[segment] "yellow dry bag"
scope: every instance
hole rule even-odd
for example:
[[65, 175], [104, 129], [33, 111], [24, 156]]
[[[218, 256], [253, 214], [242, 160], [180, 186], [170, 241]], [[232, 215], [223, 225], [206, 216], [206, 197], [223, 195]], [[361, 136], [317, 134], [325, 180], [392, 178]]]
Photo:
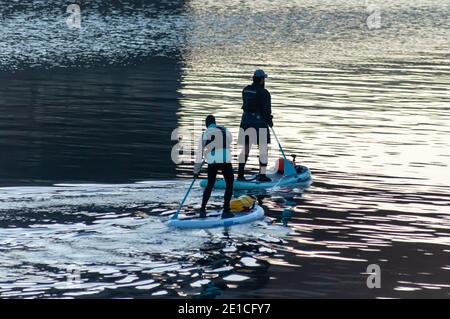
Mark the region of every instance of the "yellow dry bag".
[[254, 197], [247, 195], [243, 195], [238, 198], [231, 200], [230, 205], [230, 210], [233, 212], [240, 212], [249, 211], [253, 206], [256, 200]]

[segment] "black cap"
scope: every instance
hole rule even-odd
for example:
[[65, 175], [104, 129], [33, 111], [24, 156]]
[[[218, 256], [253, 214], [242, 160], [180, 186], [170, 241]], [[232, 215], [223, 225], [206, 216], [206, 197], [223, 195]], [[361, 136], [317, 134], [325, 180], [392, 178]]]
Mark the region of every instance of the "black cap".
[[256, 71], [255, 69], [254, 76], [256, 78], [266, 78], [268, 77], [267, 73], [266, 73], [261, 69], [257, 69]]
[[212, 124], [216, 124], [216, 120], [214, 116], [210, 114], [210, 115], [207, 116], [205, 120], [205, 124], [207, 128], [208, 127]]

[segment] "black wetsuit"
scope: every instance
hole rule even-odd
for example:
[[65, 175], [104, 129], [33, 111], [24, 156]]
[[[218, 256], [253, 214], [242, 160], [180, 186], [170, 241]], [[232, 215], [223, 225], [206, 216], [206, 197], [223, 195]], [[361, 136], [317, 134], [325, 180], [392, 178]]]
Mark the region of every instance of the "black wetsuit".
[[[267, 167], [267, 148], [270, 141], [270, 134], [269, 127], [273, 126], [271, 106], [271, 96], [268, 90], [264, 88], [264, 86], [254, 81], [253, 84], [249, 85], [244, 88], [242, 93], [243, 105], [243, 114], [241, 119], [238, 143], [244, 147], [244, 153], [245, 157], [239, 159], [239, 177], [242, 178], [244, 173], [244, 168], [249, 156], [251, 145], [258, 144], [260, 152], [260, 165], [263, 167]], [[254, 135], [248, 134], [251, 128], [256, 129], [256, 138]], [[262, 152], [266, 156], [261, 156]]]
[[[231, 162], [231, 158], [222, 162], [212, 163], [208, 163], [207, 173], [208, 177], [208, 181], [207, 185], [204, 190], [201, 209], [201, 210], [205, 212], [207, 203], [211, 195], [212, 190], [216, 181], [217, 174], [220, 170], [224, 178], [226, 184], [226, 188], [224, 198], [224, 207], [223, 205], [224, 212], [229, 212], [230, 208], [230, 203], [233, 193], [234, 174], [233, 169]], [[229, 151], [231, 140], [230, 136], [227, 136], [227, 132], [225, 128], [218, 125], [215, 129], [219, 129], [220, 131], [216, 133], [222, 137], [223, 141], [222, 145], [225, 153]], [[209, 145], [216, 138], [213, 135], [211, 139], [204, 140], [202, 135], [203, 149]], [[214, 148], [209, 152], [214, 156], [216, 151]]]
[[[242, 93], [243, 104], [242, 108], [244, 112], [241, 121], [240, 128], [246, 129], [252, 127], [257, 129], [262, 128], [268, 129], [269, 125], [272, 126], [271, 97], [269, 91], [262, 85], [254, 82], [254, 83], [245, 87]], [[257, 141], [260, 142], [265, 142], [270, 143], [270, 135], [269, 133], [267, 141]]]
[[217, 174], [220, 169], [224, 178], [226, 184], [226, 188], [224, 198], [224, 203], [223, 208], [224, 212], [228, 212], [230, 209], [230, 203], [233, 193], [234, 174], [232, 164], [230, 163], [220, 163], [216, 164], [208, 164], [207, 172], [208, 178], [208, 182], [203, 194], [202, 205], [201, 209], [205, 212], [207, 203], [211, 195], [212, 190], [216, 181]]

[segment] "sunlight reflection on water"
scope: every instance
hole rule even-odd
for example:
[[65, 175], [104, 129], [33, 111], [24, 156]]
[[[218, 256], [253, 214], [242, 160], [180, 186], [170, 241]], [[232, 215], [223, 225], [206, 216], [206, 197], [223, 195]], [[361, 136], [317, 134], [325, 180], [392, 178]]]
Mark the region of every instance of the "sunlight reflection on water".
[[[267, 87], [272, 95], [275, 128], [288, 154], [298, 154], [297, 161], [311, 169], [315, 180], [309, 190], [273, 190], [260, 195], [268, 216], [265, 221], [224, 234], [223, 230], [183, 232], [168, 231], [163, 222], [174, 212], [188, 181], [172, 180], [122, 184], [59, 184], [51, 187], [0, 187], [0, 297], [205, 297], [424, 297], [448, 297], [450, 292], [450, 225], [449, 208], [450, 120], [448, 2], [431, 0], [413, 4], [409, 1], [382, 2], [384, 24], [380, 30], [368, 31], [365, 24], [366, 8], [361, 1], [340, 1], [334, 5], [321, 1], [264, 1], [264, 5], [239, 1], [218, 2], [197, 0], [166, 7], [150, 7], [137, 10], [131, 4], [114, 16], [95, 6], [85, 12], [83, 35], [58, 31], [63, 21], [44, 5], [41, 14], [49, 18], [35, 25], [28, 13], [14, 8], [4, 15], [0, 64], [2, 69], [71, 67], [92, 68], [90, 77], [77, 79], [76, 86], [89, 85], [96, 88], [98, 96], [91, 96], [82, 89], [74, 93], [71, 101], [87, 100], [93, 109], [68, 108], [66, 112], [84, 128], [90, 123], [92, 131], [78, 132], [77, 126], [59, 136], [57, 129], [41, 132], [42, 127], [67, 127], [71, 122], [64, 116], [58, 119], [51, 109], [65, 103], [72, 73], [53, 79], [33, 79], [37, 91], [22, 88], [19, 76], [14, 87], [31, 99], [46, 96], [31, 114], [25, 112], [12, 122], [3, 111], [1, 143], [15, 137], [28, 147], [22, 154], [28, 163], [41, 160], [68, 142], [78, 151], [93, 136], [128, 131], [127, 139], [113, 138], [104, 148], [117, 147], [116, 167], [129, 167], [132, 153], [149, 153], [148, 145], [132, 138], [149, 128], [142, 123], [151, 116], [158, 130], [175, 124], [187, 128], [211, 112], [236, 135], [241, 115], [241, 92], [257, 66], [269, 72]], [[132, 164], [141, 177], [191, 177], [192, 164], [170, 167], [155, 159], [166, 145], [153, 139], [152, 170]], [[369, 263], [381, 264], [383, 282], [381, 290], [368, 290], [363, 273]], [[155, 54], [174, 58], [176, 66], [158, 69], [156, 64], [139, 68], [141, 59]], [[137, 69], [122, 67], [109, 80], [96, 66], [138, 65]], [[201, 200], [201, 190], [196, 186], [186, 205], [191, 210]], [[295, 213], [285, 228], [280, 225], [281, 212], [288, 207]], [[19, 124], [29, 117], [40, 134], [28, 133]], [[55, 138], [60, 144], [41, 152], [29, 151]], [[75, 265], [80, 273], [81, 283], [66, 281], [74, 275], [69, 268]], [[220, 207], [222, 192], [214, 192], [212, 206]], [[5, 106], [13, 108], [24, 102], [16, 96]], [[127, 104], [127, 108], [107, 109], [113, 102]], [[273, 143], [271, 153], [271, 163], [280, 155]], [[25, 138], [30, 135], [39, 136], [29, 147]], [[258, 167], [255, 152], [248, 170]], [[39, 109], [40, 104], [51, 105], [47, 113]], [[79, 165], [74, 153], [63, 153]], [[99, 116], [107, 119], [102, 127], [97, 124]], [[17, 37], [30, 39], [25, 43], [16, 43]], [[101, 95], [112, 92], [105, 101]], [[119, 174], [119, 169], [104, 174]]]

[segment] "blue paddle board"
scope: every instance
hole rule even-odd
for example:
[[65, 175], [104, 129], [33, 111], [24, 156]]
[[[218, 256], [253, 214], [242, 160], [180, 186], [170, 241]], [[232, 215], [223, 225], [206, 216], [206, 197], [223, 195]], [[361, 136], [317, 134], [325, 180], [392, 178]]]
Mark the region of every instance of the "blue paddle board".
[[[301, 185], [309, 186], [312, 179], [310, 170], [304, 166], [297, 166], [296, 168], [297, 174], [286, 176], [278, 173], [266, 175], [272, 180], [269, 182], [260, 182], [256, 180], [256, 175], [251, 176], [247, 181], [242, 181], [234, 180], [234, 190], [246, 190], [263, 189], [267, 189], [275, 187], [295, 187]], [[218, 189], [225, 189], [226, 185], [224, 179], [217, 179], [214, 187]], [[207, 180], [200, 180], [200, 186], [204, 188], [207, 184]]]
[[172, 219], [167, 222], [167, 226], [171, 228], [186, 229], [203, 229], [223, 227], [229, 227], [237, 225], [247, 224], [264, 218], [264, 211], [262, 207], [256, 204], [250, 211], [246, 212], [234, 213], [234, 217], [222, 219], [220, 211], [215, 214], [207, 214], [210, 215], [214, 215], [214, 216], [203, 218], [188, 218]]

